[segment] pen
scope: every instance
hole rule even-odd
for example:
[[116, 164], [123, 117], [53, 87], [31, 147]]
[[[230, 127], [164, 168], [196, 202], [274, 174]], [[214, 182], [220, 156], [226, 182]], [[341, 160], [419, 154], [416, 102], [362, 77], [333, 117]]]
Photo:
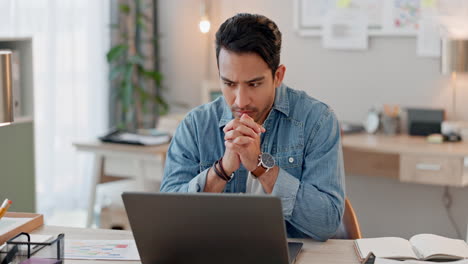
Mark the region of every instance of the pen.
[[0, 208], [0, 220], [3, 217], [12, 203], [12, 201], [7, 199], [5, 199], [1, 207]]

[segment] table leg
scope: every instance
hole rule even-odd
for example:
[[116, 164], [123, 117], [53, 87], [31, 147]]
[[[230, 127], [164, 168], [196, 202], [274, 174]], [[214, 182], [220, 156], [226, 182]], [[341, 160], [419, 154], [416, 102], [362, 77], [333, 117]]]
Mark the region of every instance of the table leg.
[[100, 181], [104, 171], [104, 156], [97, 154], [95, 154], [93, 165], [93, 175], [91, 181], [91, 186], [89, 202], [88, 207], [87, 222], [86, 226], [89, 228], [92, 226], [94, 218], [94, 208], [96, 199], [96, 195], [97, 185]]
[[148, 187], [147, 185], [146, 187], [146, 176], [144, 160], [137, 159], [134, 163], [135, 165], [135, 171], [136, 173], [135, 178], [137, 185], [138, 190], [147, 191]]

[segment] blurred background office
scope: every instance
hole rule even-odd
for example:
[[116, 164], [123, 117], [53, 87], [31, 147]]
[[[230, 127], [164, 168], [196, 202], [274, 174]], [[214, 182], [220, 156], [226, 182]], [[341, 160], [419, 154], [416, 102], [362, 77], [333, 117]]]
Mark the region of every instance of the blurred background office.
[[[167, 1], [145, 0], [64, 0], [0, 0], [0, 49], [14, 49], [18, 55], [17, 75], [20, 103], [17, 121], [9, 126], [0, 128], [0, 175], [1, 179], [0, 198], [9, 197], [14, 203], [12, 210], [44, 213], [47, 224], [86, 226], [91, 205], [93, 210], [92, 226], [101, 227], [110, 221], [125, 228], [125, 213], [121, 210], [102, 211], [118, 203], [121, 190], [139, 190], [131, 176], [143, 169], [150, 183], [145, 191], [157, 191], [162, 174], [163, 157], [156, 158], [143, 167], [128, 159], [110, 159], [101, 174], [127, 178], [123, 181], [110, 181], [99, 185], [94, 195], [96, 160], [92, 158], [97, 152], [80, 152], [74, 143], [95, 141], [116, 126], [131, 129], [156, 127], [172, 132], [184, 114], [192, 108], [208, 101], [219, 92], [214, 41], [214, 34], [221, 23], [236, 13], [245, 12], [263, 14], [277, 23], [283, 35], [281, 61], [287, 68], [285, 83], [329, 104], [342, 122], [368, 125], [369, 110], [383, 111], [384, 105], [398, 106], [402, 114], [406, 108], [443, 109], [445, 120], [468, 121], [468, 76], [441, 72], [440, 38], [464, 39], [468, 38], [468, 0], [336, 0], [255, 0], [177, 0]], [[464, 185], [403, 182], [397, 178], [347, 173], [346, 190], [359, 218], [364, 237], [399, 236], [407, 238], [419, 233], [433, 233], [450, 237], [466, 239], [468, 216], [468, 193]], [[125, 82], [128, 63], [139, 70], [146, 86], [133, 85], [130, 92]], [[461, 168], [462, 177], [468, 177], [468, 153]], [[95, 194], [96, 201], [89, 205]]]

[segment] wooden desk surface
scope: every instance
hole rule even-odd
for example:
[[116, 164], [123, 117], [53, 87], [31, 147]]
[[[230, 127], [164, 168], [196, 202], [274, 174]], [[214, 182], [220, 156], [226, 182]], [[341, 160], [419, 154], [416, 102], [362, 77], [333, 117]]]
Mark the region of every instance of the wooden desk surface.
[[468, 142], [446, 142], [439, 144], [428, 143], [425, 137], [402, 135], [389, 136], [385, 135], [354, 134], [350, 135], [344, 135], [342, 141], [345, 169], [346, 175], [353, 175], [380, 176], [393, 178], [402, 182], [448, 186], [461, 187], [468, 186]]
[[138, 154], [165, 154], [169, 147], [169, 143], [160, 145], [152, 146], [143, 146], [127, 144], [105, 143], [98, 141], [93, 141], [89, 142], [84, 142], [82, 143], [78, 142], [73, 144], [78, 150], [83, 151], [96, 152], [94, 153], [105, 152], [122, 152]]
[[450, 156], [468, 156], [468, 141], [450, 143], [446, 142], [441, 144], [432, 144], [427, 142], [425, 137], [402, 135], [389, 136], [376, 134], [377, 135], [361, 134], [351, 134], [349, 135], [344, 135], [342, 139], [342, 144], [343, 148], [350, 148], [373, 152], [400, 154], [404, 153], [407, 154], [428, 154]]
[[[324, 243], [310, 240], [297, 240], [304, 242], [304, 246], [296, 261], [297, 264], [315, 263], [328, 264], [358, 264], [359, 262], [353, 247], [353, 240], [330, 240]], [[96, 229], [75, 228], [50, 226], [43, 226], [32, 233], [37, 234], [41, 234], [56, 235], [60, 233], [65, 233], [65, 239], [108, 239], [110, 240], [133, 239], [131, 232], [127, 231]], [[66, 264], [79, 264], [94, 263], [98, 262], [105, 263], [134, 264], [139, 263], [138, 261], [107, 261], [85, 260], [70, 260], [66, 259]]]

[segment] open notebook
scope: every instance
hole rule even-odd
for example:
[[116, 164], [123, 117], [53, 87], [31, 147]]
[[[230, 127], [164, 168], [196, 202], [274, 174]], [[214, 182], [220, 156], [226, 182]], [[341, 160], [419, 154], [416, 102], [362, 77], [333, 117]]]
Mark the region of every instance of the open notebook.
[[366, 262], [373, 255], [378, 258], [401, 260], [455, 260], [468, 259], [468, 246], [466, 242], [462, 240], [448, 238], [431, 234], [420, 234], [411, 237], [409, 241], [405, 239], [396, 237], [387, 237], [377, 238], [359, 239], [355, 240], [355, 248], [362, 263]]

